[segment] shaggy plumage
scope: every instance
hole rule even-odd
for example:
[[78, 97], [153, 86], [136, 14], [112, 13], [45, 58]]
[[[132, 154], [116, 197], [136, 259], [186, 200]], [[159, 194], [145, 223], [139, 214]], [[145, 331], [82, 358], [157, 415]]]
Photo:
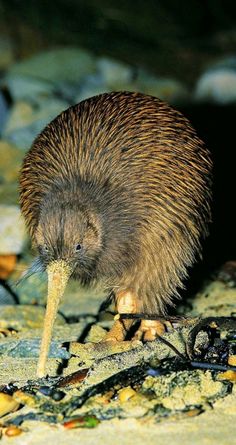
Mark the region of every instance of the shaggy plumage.
[[200, 250], [200, 239], [206, 235], [210, 216], [210, 203], [211, 164], [209, 153], [186, 118], [161, 100], [137, 93], [122, 92], [100, 95], [84, 101], [66, 110], [50, 123], [37, 138], [25, 158], [20, 177], [20, 191], [21, 207], [32, 238], [38, 248], [42, 264], [46, 267], [52, 260], [63, 259], [67, 261], [74, 277], [85, 283], [101, 281], [114, 292], [131, 288], [137, 296], [139, 304], [138, 311], [163, 314], [166, 306], [176, 296], [189, 267]]

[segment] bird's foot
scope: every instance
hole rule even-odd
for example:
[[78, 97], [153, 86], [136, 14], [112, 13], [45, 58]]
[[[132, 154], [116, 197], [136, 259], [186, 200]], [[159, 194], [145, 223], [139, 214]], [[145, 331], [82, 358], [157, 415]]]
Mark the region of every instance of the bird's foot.
[[158, 336], [162, 336], [166, 331], [166, 325], [162, 322], [158, 320], [142, 320], [139, 327], [134, 336], [135, 341], [136, 340], [151, 341], [155, 340]]
[[[127, 313], [137, 313], [137, 296], [131, 291], [127, 290], [125, 291], [121, 291], [116, 294], [116, 303], [118, 314]], [[105, 335], [104, 341], [124, 341], [129, 330], [134, 322], [134, 320], [126, 319], [115, 319], [114, 323], [112, 327], [109, 332]]]

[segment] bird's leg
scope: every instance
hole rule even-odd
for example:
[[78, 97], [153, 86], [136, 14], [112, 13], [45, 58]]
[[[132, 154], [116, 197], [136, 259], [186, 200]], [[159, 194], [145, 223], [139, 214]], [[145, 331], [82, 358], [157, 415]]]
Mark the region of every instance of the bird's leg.
[[[116, 300], [116, 306], [118, 314], [127, 313], [137, 313], [137, 295], [132, 291], [130, 290], [118, 291], [115, 298]], [[114, 323], [112, 327], [103, 340], [108, 341], [121, 341], [125, 340], [126, 335], [129, 330], [134, 322], [134, 320], [127, 319], [123, 320], [119, 319], [114, 321]]]
[[134, 338], [138, 340], [151, 341], [155, 340], [158, 336], [162, 336], [166, 330], [164, 325], [161, 321], [157, 320], [142, 320], [139, 328], [136, 332]]

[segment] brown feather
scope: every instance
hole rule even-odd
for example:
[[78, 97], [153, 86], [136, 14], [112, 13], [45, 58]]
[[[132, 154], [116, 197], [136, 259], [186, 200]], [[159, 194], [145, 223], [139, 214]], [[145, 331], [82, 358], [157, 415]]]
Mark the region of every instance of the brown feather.
[[47, 126], [37, 138], [25, 158], [20, 177], [20, 193], [21, 207], [32, 238], [37, 244], [48, 243], [51, 250], [48, 259], [44, 256], [46, 264], [56, 258], [67, 256], [66, 249], [74, 232], [80, 233], [86, 246], [86, 254], [74, 271], [74, 277], [86, 282], [103, 280], [113, 290], [133, 289], [139, 299], [139, 311], [164, 313], [166, 305], [171, 303], [187, 274], [187, 269], [194, 261], [196, 254], [200, 252], [201, 238], [205, 236], [210, 219], [211, 181], [211, 162], [209, 153], [187, 119], [180, 113], [159, 99], [137, 93], [121, 92], [100, 95], [84, 101], [66, 110]]

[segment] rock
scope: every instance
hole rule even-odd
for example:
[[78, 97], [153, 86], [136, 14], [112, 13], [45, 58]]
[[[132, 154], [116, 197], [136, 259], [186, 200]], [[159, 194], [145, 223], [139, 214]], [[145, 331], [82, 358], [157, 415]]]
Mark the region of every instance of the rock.
[[0, 279], [2, 279], [4, 280], [8, 278], [14, 270], [16, 265], [17, 259], [16, 255], [0, 255]]
[[76, 97], [75, 101], [76, 103], [81, 101], [99, 94], [112, 91], [112, 89], [107, 86], [104, 81], [100, 76], [96, 74], [97, 75], [91, 75], [87, 76], [85, 80], [81, 86], [79, 90], [79, 94], [78, 92], [75, 97]]
[[8, 437], [13, 437], [18, 436], [23, 433], [23, 430], [21, 428], [14, 425], [11, 425], [7, 427], [5, 431], [5, 435]]
[[107, 331], [100, 326], [98, 325], [93, 325], [90, 330], [88, 335], [86, 338], [86, 342], [97, 343], [103, 340], [107, 332]]
[[68, 103], [61, 100], [49, 97], [44, 99], [39, 103], [37, 105], [36, 110], [31, 104], [22, 101], [16, 102], [12, 109], [7, 123], [3, 131], [3, 137], [18, 147], [25, 149], [25, 150], [29, 148], [35, 138], [49, 122], [65, 109], [68, 108]]
[[0, 167], [0, 200], [1, 204], [18, 204], [19, 200], [18, 181], [19, 172], [24, 153], [16, 147], [8, 142], [0, 139], [0, 154], [1, 158]]
[[16, 206], [0, 205], [0, 255], [17, 254], [21, 254], [26, 239], [25, 228], [24, 222], [21, 216], [19, 207]]
[[54, 49], [40, 53], [28, 59], [13, 65], [9, 71], [9, 75], [26, 76], [33, 77], [47, 81], [49, 81], [56, 85], [58, 85], [64, 82], [78, 83], [87, 75], [95, 71], [95, 62], [93, 56], [87, 51], [77, 48], [62, 48], [60, 49]]
[[13, 74], [8, 74], [4, 79], [2, 83], [9, 91], [10, 95], [14, 102], [19, 101], [28, 101], [33, 103], [37, 103], [37, 98], [46, 98], [53, 95], [55, 91], [55, 87], [52, 82], [25, 75]]
[[11, 305], [15, 303], [15, 301], [12, 295], [6, 288], [1, 285], [0, 286], [0, 306], [3, 305]]
[[188, 92], [184, 85], [176, 79], [164, 78], [159, 78], [151, 75], [141, 70], [138, 75], [136, 85], [137, 90], [143, 93], [151, 95], [166, 101], [170, 103], [180, 103], [185, 101], [188, 97]]
[[8, 114], [8, 107], [5, 99], [3, 95], [0, 90], [0, 135], [1, 135], [3, 127], [7, 118]]
[[[6, 355], [13, 358], [38, 358], [39, 356], [41, 340], [40, 337], [36, 339], [31, 339], [13, 340], [5, 339], [0, 342], [0, 355]], [[50, 344], [49, 357], [51, 358], [70, 359], [70, 353], [63, 347], [61, 341], [56, 341], [52, 340]]]
[[98, 75], [102, 80], [106, 86], [112, 88], [116, 85], [122, 85], [131, 83], [133, 78], [134, 70], [130, 66], [112, 59], [106, 58], [99, 58], [96, 65]]
[[212, 403], [219, 398], [223, 397], [228, 393], [229, 385], [219, 381], [215, 381], [210, 371], [203, 372], [199, 370], [193, 371], [182, 371], [174, 372], [167, 376], [147, 377], [142, 387], [142, 393], [148, 395], [152, 391], [155, 395], [155, 403], [169, 410], [177, 411], [186, 410], [195, 407], [204, 407], [207, 402]]
[[[42, 328], [44, 320], [45, 310], [43, 307], [27, 305], [7, 306], [8, 305], [0, 307], [0, 328], [7, 329], [13, 329], [17, 331], [21, 331], [24, 329], [35, 329]], [[64, 325], [65, 323], [63, 317], [58, 314], [56, 321], [56, 326]]]
[[130, 66], [121, 62], [108, 58], [103, 57], [99, 58], [96, 64], [96, 73], [91, 75], [86, 76], [86, 77], [80, 88], [79, 94], [76, 95], [76, 102], [80, 101], [99, 94], [106, 92], [117, 91], [121, 90], [136, 91], [137, 87], [133, 81], [134, 73], [134, 69]]
[[236, 57], [232, 57], [221, 61], [209, 68], [206, 72], [202, 74], [196, 85], [194, 94], [197, 101], [210, 102], [217, 103], [221, 105], [224, 105], [236, 102]]
[[[19, 202], [19, 193], [17, 187], [17, 183], [2, 183], [4, 184], [0, 184], [0, 203], [8, 205], [17, 205]], [[0, 215], [0, 219], [1, 221], [1, 217]]]
[[[26, 265], [19, 264], [18, 268], [20, 271], [20, 275], [17, 269], [13, 274], [9, 280], [10, 285], [13, 287], [18, 297], [20, 304], [26, 305], [37, 304], [46, 304], [47, 292], [47, 276], [45, 272], [37, 273], [27, 276], [27, 269]], [[24, 267], [24, 270], [21, 269]]]
[[85, 288], [80, 286], [78, 282], [71, 280], [67, 286], [60, 307], [60, 312], [67, 318], [73, 318], [90, 315], [89, 316], [97, 315], [100, 306], [107, 296], [105, 292], [98, 288]]
[[[19, 172], [24, 154], [24, 153], [15, 146], [4, 140], [0, 140], [0, 154], [1, 158], [0, 169], [0, 184], [7, 183], [12, 183], [16, 184], [18, 180]], [[17, 184], [16, 187], [17, 190]]]
[[0, 417], [1, 417], [9, 413], [10, 412], [14, 411], [19, 408], [19, 403], [14, 400], [12, 396], [1, 392], [0, 395]]
[[13, 47], [11, 40], [5, 36], [0, 35], [0, 70], [2, 71], [6, 69], [12, 64], [14, 60], [14, 56]]
[[233, 316], [236, 310], [236, 288], [231, 288], [225, 283], [216, 280], [208, 284], [195, 296], [188, 301], [188, 303], [191, 307], [190, 311], [185, 310], [185, 315], [189, 315], [194, 317], [200, 315], [206, 317], [213, 316]]

